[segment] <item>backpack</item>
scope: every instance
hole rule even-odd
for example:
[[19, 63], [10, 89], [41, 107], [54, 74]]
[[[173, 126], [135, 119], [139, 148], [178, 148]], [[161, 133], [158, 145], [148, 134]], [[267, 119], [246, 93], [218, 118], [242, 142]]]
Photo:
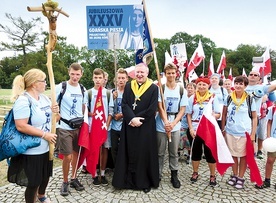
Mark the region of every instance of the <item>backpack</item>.
[[[88, 92], [88, 110], [90, 113], [91, 107], [92, 93], [92, 89], [89, 89]], [[110, 92], [111, 94], [110, 90], [106, 89], [108, 104], [110, 101]]]
[[[61, 103], [61, 101], [66, 91], [67, 85], [67, 81], [63, 81], [62, 83], [62, 87], [59, 95], [57, 99], [59, 107], [60, 107]], [[85, 87], [84, 89], [84, 87], [81, 83], [80, 85], [81, 91], [84, 98]]]
[[[251, 106], [252, 105], [253, 97], [249, 95], [247, 95], [246, 100], [248, 107], [248, 114], [251, 119], [252, 119], [252, 115]], [[228, 95], [227, 100], [227, 108], [229, 106], [232, 101], [232, 99], [230, 95]]]
[[[23, 153], [28, 149], [30, 148], [39, 146], [41, 142], [41, 137], [28, 135], [24, 133], [19, 132], [16, 127], [14, 118], [13, 109], [14, 108], [12, 108], [5, 117], [2, 129], [0, 136], [0, 161], [16, 156]], [[31, 119], [30, 119], [32, 114], [31, 105], [31, 101], [28, 95], [26, 94], [24, 95], [28, 98], [30, 111], [30, 117], [28, 122], [31, 126]]]

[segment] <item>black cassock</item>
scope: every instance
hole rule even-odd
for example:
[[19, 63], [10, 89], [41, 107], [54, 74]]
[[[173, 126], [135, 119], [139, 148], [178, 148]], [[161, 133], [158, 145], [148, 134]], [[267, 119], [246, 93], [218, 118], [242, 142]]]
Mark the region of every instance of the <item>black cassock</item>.
[[[132, 92], [130, 83], [127, 83], [124, 91], [122, 103], [122, 109], [124, 118], [121, 133], [118, 155], [117, 156], [112, 184], [115, 188], [136, 189], [143, 189], [151, 187], [155, 188], [159, 187], [158, 154], [156, 132], [155, 114], [157, 109], [158, 99], [158, 87], [153, 83], [140, 98], [140, 101], [135, 102], [137, 105], [133, 111], [133, 106], [135, 98], [134, 93]], [[132, 127], [128, 125], [133, 117], [143, 117], [145, 119], [140, 127]]]

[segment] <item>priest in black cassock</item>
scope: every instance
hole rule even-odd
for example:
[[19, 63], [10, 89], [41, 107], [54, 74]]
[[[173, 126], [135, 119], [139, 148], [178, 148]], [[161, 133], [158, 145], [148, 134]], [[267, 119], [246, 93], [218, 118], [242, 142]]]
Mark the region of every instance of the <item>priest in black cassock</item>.
[[158, 88], [148, 77], [149, 70], [145, 63], [141, 63], [135, 66], [135, 80], [133, 80], [125, 86], [122, 102], [123, 122], [118, 153], [114, 173], [112, 184], [115, 188], [122, 189], [133, 189], [142, 190], [146, 193], [150, 191], [152, 187], [156, 189], [159, 185], [158, 151], [157, 145], [156, 130], [155, 115], [158, 103]]

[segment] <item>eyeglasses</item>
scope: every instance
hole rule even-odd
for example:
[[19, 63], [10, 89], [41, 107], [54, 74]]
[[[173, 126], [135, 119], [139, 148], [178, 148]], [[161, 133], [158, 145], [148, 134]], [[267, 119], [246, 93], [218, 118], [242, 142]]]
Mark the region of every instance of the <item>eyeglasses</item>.
[[37, 80], [37, 82], [41, 82], [46, 83], [48, 81], [44, 80]]
[[260, 75], [256, 74], [251, 74], [253, 73], [249, 74], [249, 76], [259, 77], [258, 76]]

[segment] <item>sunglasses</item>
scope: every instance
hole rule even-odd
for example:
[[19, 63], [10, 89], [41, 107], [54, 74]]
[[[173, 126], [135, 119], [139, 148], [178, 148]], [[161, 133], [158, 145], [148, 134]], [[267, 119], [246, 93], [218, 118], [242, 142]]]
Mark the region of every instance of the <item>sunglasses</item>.
[[258, 77], [260, 75], [256, 74], [249, 74], [249, 76], [253, 76]]

